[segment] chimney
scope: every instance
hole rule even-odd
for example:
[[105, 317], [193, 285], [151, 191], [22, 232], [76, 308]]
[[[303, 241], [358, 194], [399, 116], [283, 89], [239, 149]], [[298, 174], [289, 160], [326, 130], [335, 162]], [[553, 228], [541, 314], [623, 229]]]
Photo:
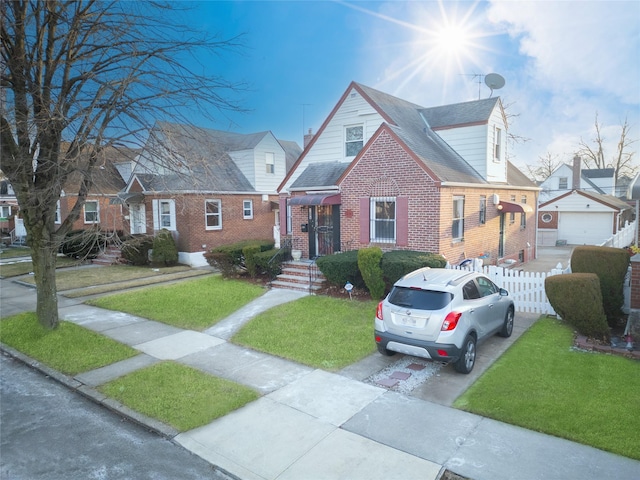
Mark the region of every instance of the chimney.
[[314, 135], [311, 128], [309, 128], [308, 133], [304, 135], [303, 142], [303, 148], [306, 148], [309, 143], [311, 142], [314, 137]]
[[580, 189], [581, 179], [581, 163], [582, 161], [580, 156], [576, 155], [573, 160], [573, 176], [572, 189], [575, 190]]

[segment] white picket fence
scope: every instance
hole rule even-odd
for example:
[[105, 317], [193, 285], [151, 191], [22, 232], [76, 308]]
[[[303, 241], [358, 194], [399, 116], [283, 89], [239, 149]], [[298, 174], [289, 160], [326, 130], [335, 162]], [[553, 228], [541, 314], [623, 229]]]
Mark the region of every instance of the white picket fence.
[[[564, 273], [562, 270], [555, 269], [547, 273], [539, 272], [527, 272], [515, 270], [494, 266], [475, 267], [490, 278], [499, 286], [506, 289], [514, 301], [515, 307], [517, 312], [544, 314], [556, 315], [545, 293], [545, 279], [550, 276]], [[469, 267], [451, 266], [450, 268], [461, 270], [473, 270], [473, 267]]]
[[636, 225], [635, 222], [633, 223], [626, 222], [625, 227], [601, 244], [599, 246], [605, 246], [617, 248], [625, 248], [630, 246], [635, 243], [635, 229]]

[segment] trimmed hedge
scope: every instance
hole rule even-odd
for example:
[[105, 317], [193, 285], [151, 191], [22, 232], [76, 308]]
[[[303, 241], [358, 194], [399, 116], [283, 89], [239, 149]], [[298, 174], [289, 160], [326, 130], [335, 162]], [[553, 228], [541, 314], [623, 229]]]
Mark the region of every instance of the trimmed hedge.
[[175, 241], [171, 232], [166, 229], [161, 229], [156, 235], [153, 241], [153, 249], [151, 255], [151, 260], [153, 264], [167, 266], [172, 266], [178, 263], [178, 257], [179, 259], [178, 250]]
[[121, 249], [123, 258], [129, 263], [135, 266], [144, 266], [149, 264], [149, 250], [151, 250], [153, 246], [153, 237], [148, 235], [135, 235], [131, 238], [123, 242]]
[[348, 281], [357, 288], [365, 288], [365, 284], [358, 266], [358, 250], [341, 252], [326, 256], [320, 257], [316, 260], [316, 264], [329, 283], [336, 286], [343, 287]]
[[622, 313], [621, 309], [624, 303], [624, 281], [630, 262], [630, 258], [627, 250], [609, 247], [589, 246], [578, 246], [573, 249], [571, 260], [571, 269], [573, 273], [593, 273], [598, 276], [604, 311], [609, 325], [614, 328], [620, 320]]
[[603, 307], [601, 289], [598, 277], [595, 273], [573, 273], [569, 274], [549, 276], [545, 280], [545, 290], [550, 303], [558, 315], [577, 330], [581, 334], [591, 337], [608, 341], [610, 333]]
[[[245, 255], [242, 251], [247, 247], [259, 247], [259, 252], [263, 252], [274, 248], [274, 240], [246, 240], [217, 247], [204, 254], [205, 258], [210, 265], [218, 269], [224, 277], [229, 277], [237, 274], [239, 270], [247, 268]], [[250, 248], [248, 251], [252, 258], [258, 252]], [[254, 268], [254, 258], [249, 259], [250, 268]]]
[[370, 293], [373, 300], [377, 300], [381, 299], [385, 291], [385, 283], [383, 277], [383, 273], [380, 264], [383, 255], [382, 250], [378, 247], [370, 247], [358, 250], [358, 266], [363, 279]]
[[446, 259], [438, 254], [406, 250], [397, 250], [384, 253], [381, 262], [381, 266], [385, 280], [390, 286], [406, 274], [423, 267], [442, 268], [446, 266]]
[[253, 260], [256, 266], [256, 270], [260, 273], [266, 274], [272, 279], [282, 272], [281, 266], [286, 256], [286, 252], [275, 249], [272, 249], [257, 253], [253, 256]]

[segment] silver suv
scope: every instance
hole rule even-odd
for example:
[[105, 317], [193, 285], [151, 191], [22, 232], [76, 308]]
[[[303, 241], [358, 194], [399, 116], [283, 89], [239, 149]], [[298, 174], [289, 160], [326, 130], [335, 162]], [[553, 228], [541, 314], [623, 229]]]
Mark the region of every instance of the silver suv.
[[444, 362], [452, 362], [457, 372], [469, 373], [475, 365], [477, 342], [497, 333], [504, 337], [509, 337], [513, 331], [514, 303], [507, 291], [499, 287], [482, 273], [426, 267], [407, 274], [395, 283], [390, 293], [377, 307], [375, 322], [375, 339], [379, 352], [385, 355], [392, 355], [396, 352]]

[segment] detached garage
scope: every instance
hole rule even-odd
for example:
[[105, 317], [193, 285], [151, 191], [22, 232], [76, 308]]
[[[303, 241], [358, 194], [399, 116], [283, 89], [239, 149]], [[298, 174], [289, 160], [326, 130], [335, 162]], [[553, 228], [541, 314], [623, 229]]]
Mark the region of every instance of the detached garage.
[[539, 205], [538, 238], [538, 245], [547, 246], [555, 245], [557, 241], [564, 241], [571, 245], [600, 245], [624, 227], [626, 223], [633, 221], [633, 210], [630, 205], [614, 196], [598, 194], [577, 190], [573, 190]]

